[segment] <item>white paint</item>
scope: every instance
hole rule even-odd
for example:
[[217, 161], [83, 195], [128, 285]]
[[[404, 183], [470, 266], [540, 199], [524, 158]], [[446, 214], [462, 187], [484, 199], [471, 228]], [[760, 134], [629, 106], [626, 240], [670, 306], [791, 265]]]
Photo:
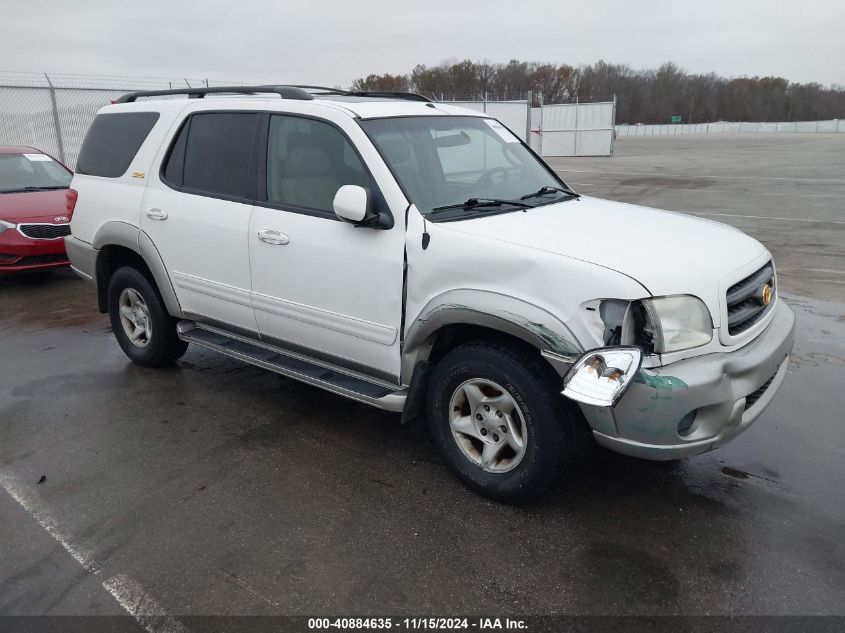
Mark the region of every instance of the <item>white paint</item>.
[[[584, 301], [607, 295], [598, 282], [598, 270], [579, 271], [577, 275], [569, 267], [573, 259], [616, 271], [636, 280], [656, 296], [690, 294], [706, 302], [717, 328], [725, 311], [724, 292], [729, 286], [760, 268], [771, 257], [762, 244], [735, 228], [689, 215], [583, 196], [579, 199], [539, 207], [524, 213], [510, 213], [439, 224], [438, 231], [460, 232], [462, 240], [451, 248], [477, 253], [488, 251], [513, 270], [528, 260], [537, 261], [538, 252], [552, 253], [566, 258], [556, 264], [549, 263], [562, 278], [578, 278], [579, 292], [561, 279], [540, 283], [539, 272], [518, 284], [505, 277], [495, 277], [483, 266], [474, 271], [482, 280], [465, 280], [460, 267], [454, 265], [445, 276], [445, 283], [467, 287], [491, 287], [504, 294], [536, 292], [549, 313], [557, 315], [580, 314], [572, 307]], [[502, 242], [522, 247], [506, 260]], [[429, 251], [425, 254], [447, 263], [451, 253]], [[660, 257], [656, 260], [653, 252], [643, 248], [642, 244], [659, 244]], [[755, 336], [765, 324], [763, 319], [758, 327], [749, 328]], [[420, 264], [409, 252], [409, 267]], [[431, 227], [433, 249], [435, 236]]]
[[[101, 584], [131, 616], [150, 633], [181, 633], [187, 630], [183, 625], [165, 611], [154, 598], [147, 593], [139, 584], [124, 574], [117, 574]], [[103, 571], [103, 567], [96, 559], [93, 553], [78, 544], [74, 544], [58, 523], [43, 506], [40, 500], [27, 494], [12, 477], [0, 473], [0, 486], [55, 540], [61, 545], [80, 566], [93, 575], [98, 575]]]
[[43, 507], [39, 500], [27, 497], [15, 482], [6, 475], [0, 475], [0, 486], [60, 544], [71, 556], [75, 560], [87, 571], [95, 575], [99, 574], [102, 570], [101, 566], [94, 558], [92, 554], [71, 543], [70, 539], [66, 536], [56, 522]]
[[809, 268], [805, 268], [800, 271], [815, 272], [834, 274], [845, 274], [845, 271], [840, 270], [826, 269]]
[[[845, 183], [844, 179], [827, 179], [811, 178], [789, 177], [772, 177], [738, 176], [699, 174], [694, 175], [698, 178], [717, 179], [744, 180], [770, 180], [794, 182], [792, 181], [827, 183]], [[575, 173], [598, 174], [621, 175], [646, 177], [653, 178], [675, 178], [690, 179], [691, 175], [675, 174], [660, 174], [640, 172], [619, 172], [599, 170], [554, 169], [558, 173]]]
[[728, 217], [741, 218], [760, 219], [780, 221], [795, 222], [821, 223], [824, 224], [845, 224], [845, 221], [811, 219], [801, 218], [790, 218], [770, 216], [745, 215], [703, 212], [693, 212], [691, 211], [686, 213], [705, 216]]
[[158, 602], [148, 594], [144, 590], [139, 584], [124, 574], [119, 574], [103, 582], [103, 586], [127, 612], [131, 614], [149, 633], [180, 633], [187, 630], [180, 622], [168, 614]]
[[[841, 198], [841, 194], [827, 194], [809, 193], [790, 190], [785, 191], [773, 192], [760, 191], [762, 192], [755, 192], [755, 196], [766, 196], [782, 198], [788, 196], [804, 199], [810, 198], [837, 199]], [[631, 185], [621, 184], [617, 182], [601, 183], [578, 183], [567, 180], [567, 184], [576, 187], [618, 188], [639, 189], [643, 189], [643, 185]], [[671, 187], [670, 191], [687, 191], [706, 194], [712, 193], [732, 195], [736, 195], [736, 191], [727, 189], [717, 189], [709, 187]]]

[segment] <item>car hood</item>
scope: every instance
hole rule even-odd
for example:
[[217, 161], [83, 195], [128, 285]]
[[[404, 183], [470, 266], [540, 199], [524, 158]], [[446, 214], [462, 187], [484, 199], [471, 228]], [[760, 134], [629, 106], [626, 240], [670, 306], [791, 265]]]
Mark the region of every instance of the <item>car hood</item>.
[[529, 210], [441, 224], [449, 229], [566, 256], [615, 270], [636, 280], [652, 295], [687, 294], [698, 296], [707, 303], [716, 322], [719, 314], [719, 281], [769, 253], [763, 245], [735, 228], [719, 223], [678, 213], [583, 196]]
[[62, 222], [54, 218], [66, 216], [66, 200], [67, 188], [57, 190], [21, 192], [17, 193], [0, 193], [0, 219], [17, 223], [35, 219], [49, 218], [50, 222]]

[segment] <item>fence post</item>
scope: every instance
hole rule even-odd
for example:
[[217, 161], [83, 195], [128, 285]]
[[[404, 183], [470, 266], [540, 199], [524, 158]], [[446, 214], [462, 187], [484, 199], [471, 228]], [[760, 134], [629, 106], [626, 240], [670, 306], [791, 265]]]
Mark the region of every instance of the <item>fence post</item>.
[[615, 118], [616, 112], [617, 98], [615, 94], [613, 96], [612, 118], [611, 123], [611, 134], [610, 155], [613, 156], [614, 145], [615, 141], [616, 133], [616, 123]]
[[538, 149], [537, 154], [542, 157], [543, 155], [543, 142], [544, 120], [544, 104], [541, 103], [539, 112], [538, 121], [538, 142], [537, 147]]
[[574, 136], [573, 151], [573, 155], [576, 156], [578, 155], [577, 145], [578, 137], [578, 112], [579, 98], [576, 94], [575, 111]]
[[44, 75], [47, 82], [52, 106], [55, 134], [56, 136], [60, 161], [64, 164], [66, 161], [59, 117], [56, 96], [54, 87], [47, 73], [45, 71]]
[[525, 141], [530, 147], [531, 135], [531, 113], [533, 102], [533, 91], [529, 90], [526, 95], [526, 108], [527, 112], [526, 123], [526, 132]]

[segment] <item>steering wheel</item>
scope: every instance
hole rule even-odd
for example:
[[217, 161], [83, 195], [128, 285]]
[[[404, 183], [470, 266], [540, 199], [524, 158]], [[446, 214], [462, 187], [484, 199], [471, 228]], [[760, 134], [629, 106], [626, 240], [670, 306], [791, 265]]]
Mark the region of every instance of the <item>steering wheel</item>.
[[[504, 167], [499, 166], [491, 169], [482, 174], [477, 180], [475, 184], [478, 185], [496, 185], [504, 183], [508, 178], [508, 170]], [[494, 179], [494, 175], [498, 174], [502, 175], [500, 179]]]

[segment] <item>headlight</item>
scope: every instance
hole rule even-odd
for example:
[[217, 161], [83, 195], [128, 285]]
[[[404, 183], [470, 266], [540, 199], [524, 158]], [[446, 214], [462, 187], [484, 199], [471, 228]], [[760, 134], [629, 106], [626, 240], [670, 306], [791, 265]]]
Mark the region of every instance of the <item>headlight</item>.
[[10, 222], [4, 221], [5, 220], [0, 220], [0, 234], [1, 234], [7, 230], [16, 228], [16, 225]]
[[713, 328], [711, 317], [708, 309], [704, 303], [696, 297], [687, 295], [676, 295], [642, 300], [654, 337], [654, 352], [665, 353], [688, 349], [704, 345], [712, 340]]

